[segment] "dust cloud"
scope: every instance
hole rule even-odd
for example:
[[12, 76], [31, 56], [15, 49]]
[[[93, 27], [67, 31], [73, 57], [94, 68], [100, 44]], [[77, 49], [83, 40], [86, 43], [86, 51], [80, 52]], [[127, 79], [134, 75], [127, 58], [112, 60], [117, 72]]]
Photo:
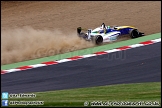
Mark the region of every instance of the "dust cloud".
[[76, 32], [71, 32], [73, 33], [66, 34], [62, 32], [58, 29], [51, 31], [47, 29], [40, 30], [27, 26], [20, 28], [1, 30], [1, 65], [2, 65], [24, 61], [38, 58], [50, 56], [54, 55], [68, 52], [72, 51], [89, 47], [93, 47], [94, 45], [93, 43], [89, 42], [86, 41], [77, 37]]

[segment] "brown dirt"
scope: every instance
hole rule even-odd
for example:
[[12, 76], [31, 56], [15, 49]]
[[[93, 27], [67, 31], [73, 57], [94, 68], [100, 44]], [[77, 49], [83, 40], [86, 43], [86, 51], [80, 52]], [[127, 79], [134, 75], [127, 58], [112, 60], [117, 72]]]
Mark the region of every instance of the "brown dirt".
[[[75, 50], [89, 47], [93, 47], [94, 45], [79, 39], [76, 35], [76, 27], [80, 26], [88, 28], [94, 28], [100, 25], [104, 22], [107, 25], [131, 25], [136, 27], [147, 35], [159, 32], [161, 32], [161, 2], [159, 1], [112, 1], [43, 1], [20, 1], [22, 2], [14, 1], [1, 1], [1, 36], [2, 40], [1, 49], [1, 64], [7, 64], [36, 58], [58, 54]], [[128, 37], [124, 37], [122, 40], [130, 39]], [[37, 54], [40, 49], [42, 51]]]

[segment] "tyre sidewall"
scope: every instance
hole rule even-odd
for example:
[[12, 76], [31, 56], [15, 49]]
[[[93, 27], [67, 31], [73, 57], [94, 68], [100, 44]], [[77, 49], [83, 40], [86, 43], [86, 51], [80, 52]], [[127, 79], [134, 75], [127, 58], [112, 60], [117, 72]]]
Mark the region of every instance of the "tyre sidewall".
[[137, 29], [131, 29], [130, 32], [130, 37], [133, 38], [138, 38], [139, 37], [139, 33]]

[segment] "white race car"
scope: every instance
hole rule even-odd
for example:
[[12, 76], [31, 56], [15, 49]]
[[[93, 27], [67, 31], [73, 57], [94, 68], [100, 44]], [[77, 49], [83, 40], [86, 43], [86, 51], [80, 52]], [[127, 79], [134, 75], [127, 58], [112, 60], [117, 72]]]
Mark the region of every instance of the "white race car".
[[80, 27], [77, 28], [77, 32], [78, 36], [88, 41], [91, 41], [98, 45], [99, 45], [105, 42], [109, 42], [116, 41], [118, 36], [129, 35], [132, 37], [130, 38], [137, 38], [145, 35], [144, 34], [144, 33], [138, 31], [137, 28], [130, 26], [115, 26], [109, 27], [111, 26], [105, 26], [104, 22], [100, 27], [95, 28], [94, 30], [90, 29], [87, 30], [87, 33], [81, 32], [82, 30], [86, 30], [84, 29], [83, 29]]

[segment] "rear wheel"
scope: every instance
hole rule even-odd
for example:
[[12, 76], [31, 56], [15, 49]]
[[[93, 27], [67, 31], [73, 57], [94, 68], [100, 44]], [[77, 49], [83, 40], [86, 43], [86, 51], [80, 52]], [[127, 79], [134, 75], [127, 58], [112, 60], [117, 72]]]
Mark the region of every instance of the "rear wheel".
[[101, 45], [103, 42], [103, 37], [99, 35], [92, 37], [93, 44], [94, 43], [98, 45]]

